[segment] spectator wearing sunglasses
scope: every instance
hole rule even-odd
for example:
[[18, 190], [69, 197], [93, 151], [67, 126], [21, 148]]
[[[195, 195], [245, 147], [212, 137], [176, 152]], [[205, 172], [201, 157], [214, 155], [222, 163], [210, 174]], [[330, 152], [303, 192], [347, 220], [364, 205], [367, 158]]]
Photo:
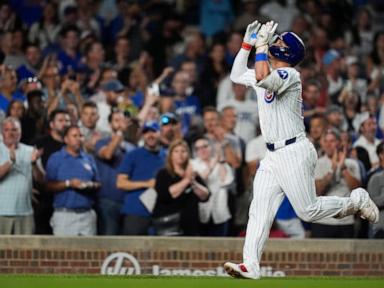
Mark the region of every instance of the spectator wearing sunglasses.
[[194, 144], [194, 152], [195, 158], [191, 160], [191, 164], [194, 170], [205, 182], [212, 196], [205, 203], [199, 203], [199, 216], [201, 224], [200, 231], [202, 236], [228, 236], [229, 220], [231, 216], [230, 210], [228, 205], [229, 195], [229, 186], [234, 182], [234, 174], [229, 164], [221, 159], [222, 155], [216, 153], [209, 139], [201, 136]]
[[169, 146], [174, 140], [178, 139], [182, 139], [182, 134], [180, 122], [178, 116], [173, 113], [169, 112], [162, 115], [161, 114], [160, 121], [160, 142], [163, 149], [167, 151]]
[[142, 199], [141, 195], [150, 188], [154, 188], [155, 184], [155, 177], [157, 173], [164, 165], [164, 160], [163, 156], [160, 152], [159, 145], [159, 132], [160, 128], [157, 122], [145, 122], [142, 128], [142, 133], [144, 142], [144, 146], [131, 151], [125, 155], [118, 169], [116, 187], [124, 191], [123, 205], [121, 211], [123, 215], [122, 232], [123, 235], [147, 235], [151, 222], [151, 210]]

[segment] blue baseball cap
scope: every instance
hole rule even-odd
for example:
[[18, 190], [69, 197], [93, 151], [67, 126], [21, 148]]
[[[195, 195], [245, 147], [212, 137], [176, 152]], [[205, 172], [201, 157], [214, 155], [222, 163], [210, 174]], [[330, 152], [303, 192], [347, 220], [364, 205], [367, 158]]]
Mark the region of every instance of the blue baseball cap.
[[149, 131], [155, 132], [159, 132], [160, 131], [160, 127], [158, 123], [155, 121], [147, 121], [149, 122], [145, 122], [142, 129], [142, 133], [145, 133]]
[[101, 89], [105, 91], [112, 91], [118, 93], [118, 92], [122, 92], [125, 88], [123, 84], [118, 80], [111, 80], [101, 85]]
[[333, 49], [329, 49], [324, 55], [322, 61], [324, 65], [329, 65], [341, 57], [340, 53], [337, 50]]

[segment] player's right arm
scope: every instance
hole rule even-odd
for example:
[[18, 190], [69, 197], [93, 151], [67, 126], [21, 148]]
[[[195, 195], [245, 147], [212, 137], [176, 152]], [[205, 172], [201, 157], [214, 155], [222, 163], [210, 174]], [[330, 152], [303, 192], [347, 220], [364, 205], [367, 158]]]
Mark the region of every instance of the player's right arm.
[[252, 86], [255, 82], [255, 73], [253, 69], [247, 68], [247, 64], [250, 52], [252, 48], [256, 43], [257, 33], [262, 25], [256, 20], [252, 23], [248, 25], [244, 37], [241, 49], [236, 56], [231, 72], [230, 77], [231, 81], [236, 82], [234, 83], [241, 84], [247, 86]]

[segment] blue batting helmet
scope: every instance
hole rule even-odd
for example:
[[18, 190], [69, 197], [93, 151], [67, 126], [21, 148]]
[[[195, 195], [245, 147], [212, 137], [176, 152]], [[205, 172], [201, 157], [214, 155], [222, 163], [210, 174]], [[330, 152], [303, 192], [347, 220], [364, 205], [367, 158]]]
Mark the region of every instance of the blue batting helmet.
[[291, 32], [285, 32], [280, 35], [280, 39], [289, 47], [282, 47], [275, 45], [269, 46], [269, 52], [276, 58], [284, 62], [286, 62], [294, 66], [298, 64], [304, 59], [305, 53], [305, 46], [303, 42], [295, 33]]

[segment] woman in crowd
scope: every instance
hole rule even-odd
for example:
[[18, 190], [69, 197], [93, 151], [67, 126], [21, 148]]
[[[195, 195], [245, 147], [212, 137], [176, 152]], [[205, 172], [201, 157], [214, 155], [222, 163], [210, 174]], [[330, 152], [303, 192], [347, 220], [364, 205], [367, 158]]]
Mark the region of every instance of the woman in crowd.
[[208, 187], [211, 193], [211, 197], [207, 202], [199, 203], [199, 215], [201, 224], [201, 235], [206, 236], [228, 236], [228, 222], [231, 217], [228, 205], [228, 191], [227, 186], [233, 182], [234, 178], [233, 172], [230, 166], [217, 155], [215, 155], [210, 142], [207, 138], [198, 138], [194, 144], [194, 150], [196, 158], [191, 161], [193, 168], [202, 179], [206, 181]]
[[159, 171], [156, 177], [156, 182], [155, 189], [157, 192], [157, 198], [153, 214], [155, 227], [157, 235], [179, 235], [194, 236], [198, 235], [199, 220], [198, 211], [198, 203], [204, 201], [208, 200], [210, 193], [203, 180], [199, 176], [195, 174], [189, 161], [190, 157], [189, 147], [185, 141], [181, 140], [176, 140], [170, 145], [165, 167]]
[[384, 76], [384, 31], [378, 31], [375, 35], [374, 39], [374, 43], [372, 51], [368, 58], [366, 63], [367, 73], [371, 81], [368, 87], [368, 92], [373, 93], [378, 96], [383, 89], [382, 85]]
[[54, 49], [57, 45], [56, 43], [61, 26], [60, 26], [58, 17], [57, 12], [57, 6], [54, 2], [50, 1], [45, 4], [44, 7], [41, 19], [37, 22], [32, 25], [28, 34], [28, 40], [33, 43], [39, 42], [41, 49], [47, 52], [49, 52], [45, 50], [50, 50]]
[[358, 91], [347, 89], [349, 88], [344, 88], [342, 92], [340, 93], [339, 100], [341, 104], [343, 109], [343, 113], [346, 120], [347, 126], [347, 130], [350, 132], [354, 132], [354, 128], [353, 123], [356, 116], [360, 111], [360, 105], [359, 98], [360, 98], [357, 92]]
[[26, 113], [26, 110], [23, 103], [21, 101], [17, 100], [12, 100], [9, 105], [7, 110], [7, 114], [5, 115], [16, 118], [20, 121], [23, 119]]
[[228, 73], [228, 67], [225, 60], [225, 46], [220, 43], [214, 43], [210, 49], [208, 58], [204, 66], [200, 76], [200, 94], [199, 96], [202, 107], [209, 106], [216, 106], [216, 99], [217, 91], [219, 83], [223, 80]]

